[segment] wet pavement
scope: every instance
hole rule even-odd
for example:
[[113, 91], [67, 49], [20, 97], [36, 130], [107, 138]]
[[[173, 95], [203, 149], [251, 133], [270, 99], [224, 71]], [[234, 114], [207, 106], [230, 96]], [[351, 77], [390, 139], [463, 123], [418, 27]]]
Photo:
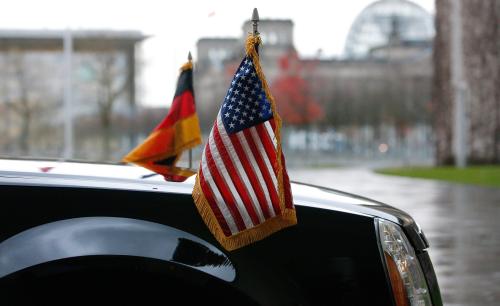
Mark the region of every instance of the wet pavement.
[[486, 188], [428, 180], [397, 177], [375, 174], [370, 169], [358, 168], [332, 168], [328, 169], [288, 169], [292, 180], [325, 186], [375, 199], [406, 211], [419, 223], [430, 243], [429, 253], [434, 265], [444, 302], [447, 306], [478, 305], [487, 306], [500, 305], [500, 188]]

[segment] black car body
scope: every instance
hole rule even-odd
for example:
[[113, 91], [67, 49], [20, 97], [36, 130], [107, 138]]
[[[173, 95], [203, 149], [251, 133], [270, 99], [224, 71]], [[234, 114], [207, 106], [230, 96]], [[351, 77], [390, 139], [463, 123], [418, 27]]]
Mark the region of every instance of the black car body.
[[211, 235], [197, 211], [191, 196], [193, 180], [182, 183], [166, 182], [142, 168], [129, 166], [41, 161], [0, 160], [0, 191], [2, 196], [0, 219], [0, 291], [2, 304], [46, 304], [58, 302], [101, 301], [170, 304], [259, 305], [410, 305], [411, 297], [404, 301], [398, 299], [394, 283], [380, 236], [380, 223], [384, 222], [400, 228], [413, 248], [416, 262], [424, 276], [431, 305], [442, 305], [438, 284], [427, 252], [428, 244], [422, 232], [411, 217], [398, 209], [371, 200], [329, 189], [294, 183], [292, 188], [299, 224], [283, 230], [261, 241], [231, 252], [226, 252]]

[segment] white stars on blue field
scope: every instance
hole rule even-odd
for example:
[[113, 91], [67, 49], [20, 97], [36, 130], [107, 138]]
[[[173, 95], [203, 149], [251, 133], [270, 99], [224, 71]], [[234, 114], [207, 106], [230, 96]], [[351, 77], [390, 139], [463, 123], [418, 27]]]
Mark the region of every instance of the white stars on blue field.
[[257, 75], [252, 62], [250, 58], [245, 57], [235, 74], [221, 109], [221, 118], [228, 133], [235, 133], [270, 119], [273, 116], [270, 102], [268, 101], [260, 80]]

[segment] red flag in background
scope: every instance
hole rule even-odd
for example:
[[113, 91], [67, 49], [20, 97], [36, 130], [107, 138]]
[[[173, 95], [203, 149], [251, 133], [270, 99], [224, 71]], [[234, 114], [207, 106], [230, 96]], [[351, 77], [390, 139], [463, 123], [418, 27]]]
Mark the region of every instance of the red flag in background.
[[264, 238], [281, 229], [296, 224], [296, 216], [291, 194], [289, 178], [286, 170], [284, 157], [281, 150], [280, 134], [281, 120], [277, 112], [275, 103], [261, 69], [255, 46], [260, 43], [260, 36], [250, 36], [247, 40], [246, 55], [235, 74], [215, 122], [203, 153], [193, 193], [196, 205], [205, 222], [218, 241], [228, 250], [236, 249]]
[[173, 181], [183, 181], [188, 177], [196, 173], [188, 169], [176, 167], [176, 164], [180, 157], [183, 151], [194, 147], [201, 144], [201, 135], [198, 118], [195, 107], [193, 84], [193, 77], [192, 62], [190, 61], [181, 67], [181, 72], [178, 81], [174, 99], [168, 114], [165, 118], [152, 132], [144, 142], [136, 147], [123, 158], [123, 161], [133, 163], [148, 169], [164, 176], [166, 180]]

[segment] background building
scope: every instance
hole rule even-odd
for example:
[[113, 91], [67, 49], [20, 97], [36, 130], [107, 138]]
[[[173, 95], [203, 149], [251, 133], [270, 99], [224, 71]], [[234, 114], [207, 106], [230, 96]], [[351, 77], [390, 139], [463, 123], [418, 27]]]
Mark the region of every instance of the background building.
[[[285, 124], [284, 146], [291, 160], [304, 161], [303, 155], [317, 155], [326, 160], [354, 157], [379, 160], [384, 157], [412, 162], [432, 162], [434, 155], [434, 141], [431, 127], [432, 109], [431, 97], [433, 24], [431, 15], [409, 0], [380, 0], [366, 7], [353, 22], [345, 44], [345, 54], [338, 58], [325, 58], [319, 49], [316, 56], [304, 57], [297, 52], [294, 42], [294, 23], [287, 19], [260, 20], [259, 28], [263, 41], [260, 51], [262, 65]], [[1, 154], [12, 156], [35, 155], [113, 161], [117, 161], [137, 143], [138, 135], [145, 136], [168, 110], [160, 112], [138, 109], [136, 101], [136, 77], [141, 65], [137, 57], [137, 48], [145, 36], [135, 31], [11, 31], [0, 31], [0, 104], [1, 116], [0, 129], [5, 136], [0, 141]], [[194, 73], [197, 104], [202, 131], [208, 133], [236, 68], [244, 54], [244, 41], [252, 26], [248, 20], [242, 27], [242, 34], [238, 37], [201, 38], [197, 43], [197, 60]], [[72, 41], [71, 82], [71, 108], [73, 132], [67, 134], [68, 117], [63, 108], [68, 89], [65, 72], [64, 39], [69, 33]], [[72, 154], [67, 154], [68, 142], [68, 134], [73, 135]], [[318, 29], [319, 34], [326, 37], [327, 29]], [[157, 120], [144, 120], [157, 115]]]
[[345, 55], [349, 58], [366, 58], [374, 48], [380, 47], [387, 44], [396, 29], [400, 39], [407, 43], [418, 42], [428, 42], [432, 40], [434, 35], [434, 29], [433, 20], [429, 13], [419, 6], [411, 1], [395, 0], [386, 0], [382, 1], [377, 1], [365, 8], [358, 16], [353, 23], [346, 40], [345, 47]]
[[[263, 42], [259, 52], [264, 71], [278, 104], [279, 111], [288, 127], [284, 141], [290, 151], [330, 151], [337, 156], [347, 155], [371, 158], [382, 154], [393, 157], [428, 161], [434, 158], [431, 119], [432, 42], [434, 33], [432, 16], [416, 4], [405, 0], [380, 0], [366, 7], [353, 22], [345, 44], [345, 55], [341, 58], [323, 58], [319, 52], [317, 57], [305, 58], [296, 52], [293, 40], [293, 22], [289, 20], [260, 20], [259, 27]], [[195, 83], [198, 107], [203, 130], [207, 131], [210, 127], [233, 74], [244, 53], [244, 40], [251, 29], [251, 21], [246, 21], [242, 28], [242, 35], [238, 38], [204, 38], [198, 41], [198, 58]]]
[[[134, 144], [136, 131], [133, 118], [137, 116], [136, 95], [136, 45], [146, 38], [138, 31], [109, 31], [1, 30], [0, 35], [0, 111], [2, 118], [0, 125], [1, 133], [0, 146], [4, 155], [16, 156], [31, 155], [53, 157], [63, 156], [64, 142], [65, 119], [70, 115], [74, 139], [71, 158], [111, 160], [113, 152], [123, 155], [123, 147], [128, 149]], [[64, 98], [69, 94], [70, 112], [65, 111]], [[121, 146], [122, 141], [129, 142], [126, 146]], [[117, 135], [129, 135], [124, 138]]]

